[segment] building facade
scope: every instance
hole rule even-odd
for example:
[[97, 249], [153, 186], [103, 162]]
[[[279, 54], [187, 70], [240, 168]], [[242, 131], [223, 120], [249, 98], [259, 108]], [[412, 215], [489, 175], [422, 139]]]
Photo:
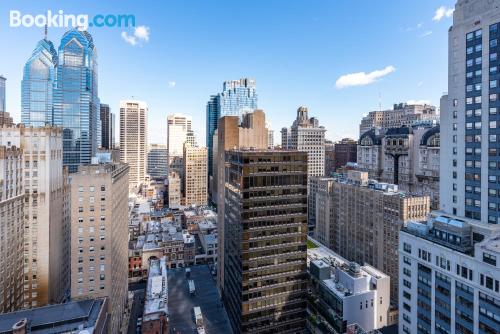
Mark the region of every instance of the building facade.
[[369, 130], [376, 129], [384, 132], [390, 128], [396, 128], [404, 126], [408, 127], [412, 126], [415, 122], [427, 121], [432, 122], [439, 120], [439, 111], [433, 106], [425, 104], [412, 104], [401, 103], [397, 104], [394, 104], [393, 109], [368, 112], [368, 115], [363, 118], [360, 124], [360, 135], [362, 135]]
[[5, 112], [6, 112], [6, 79], [4, 76], [0, 75], [0, 113]]
[[105, 164], [80, 166], [79, 171], [72, 175], [71, 182], [71, 267], [71, 299], [76, 300], [109, 297], [110, 333], [120, 333], [128, 294], [128, 178], [129, 166], [125, 164], [111, 164]]
[[147, 174], [153, 179], [163, 178], [167, 178], [169, 172], [168, 167], [168, 153], [167, 146], [159, 144], [151, 144], [149, 148], [148, 155], [147, 170]]
[[335, 145], [332, 141], [328, 140], [325, 140], [325, 176], [329, 177], [333, 175], [336, 171], [335, 162]]
[[349, 262], [327, 248], [318, 244], [310, 238], [310, 242], [315, 243], [315, 247], [308, 249], [310, 281], [310, 296], [308, 306], [309, 314], [314, 315], [308, 318], [308, 329], [313, 333], [351, 333], [347, 328], [356, 325], [370, 333], [389, 324], [390, 294], [390, 277], [384, 273], [369, 265], [362, 266], [354, 262]]
[[0, 214], [2, 218], [0, 226], [0, 277], [0, 313], [12, 312], [23, 307], [24, 297], [23, 283], [24, 277], [24, 230], [25, 226], [24, 209], [24, 203], [27, 196], [24, 192], [23, 177], [23, 152], [20, 147], [12, 146], [6, 146], [2, 144], [0, 147], [0, 172], [2, 176], [0, 180]]
[[399, 333], [486, 333], [491, 334], [499, 332], [500, 324], [500, 226], [454, 216], [437, 211], [432, 214], [428, 221], [420, 222], [411, 222], [400, 231], [399, 253], [400, 277], [399, 306]]
[[[225, 184], [226, 180], [225, 176], [226, 170], [223, 166], [225, 166], [226, 156], [226, 152], [235, 148], [243, 149], [248, 148], [252, 148], [264, 150], [268, 148], [268, 130], [266, 129], [265, 114], [263, 110], [256, 110], [251, 113], [245, 113], [242, 120], [237, 116], [225, 116], [219, 119], [219, 126], [214, 135], [213, 148], [213, 167], [214, 173], [212, 178], [211, 193], [211, 200], [216, 203], [219, 212], [224, 212], [225, 200]], [[224, 273], [222, 269], [225, 258], [223, 247], [218, 247], [218, 259], [219, 263], [217, 276], [218, 280], [218, 289], [222, 289]], [[217, 217], [218, 221], [218, 228], [219, 240], [224, 240], [224, 216], [219, 214]]]
[[169, 158], [178, 157], [182, 157], [183, 155], [184, 143], [189, 142], [191, 146], [196, 146], [193, 142], [194, 138], [192, 128], [192, 118], [193, 117], [178, 113], [167, 116], [167, 146]]
[[19, 147], [23, 153], [22, 171], [23, 177], [23, 190], [26, 195], [23, 213], [25, 217], [24, 226], [24, 244], [23, 253], [25, 265], [24, 270], [24, 298], [23, 307], [28, 308], [42, 306], [52, 303], [62, 302], [69, 292], [69, 245], [70, 241], [69, 228], [69, 195], [67, 170], [63, 168], [63, 134], [62, 129], [48, 126], [39, 128], [19, 126], [9, 128], [5, 127], [0, 129], [0, 145]]
[[194, 147], [186, 143], [184, 146], [184, 154], [183, 158], [184, 164], [184, 177], [183, 181], [184, 185], [184, 189], [183, 204], [187, 206], [194, 205], [206, 205], [208, 201], [208, 183], [207, 178], [208, 174], [208, 165], [207, 148]]
[[247, 78], [243, 78], [238, 80], [231, 80], [223, 82], [223, 89], [221, 93], [211, 96], [207, 103], [206, 112], [206, 142], [208, 150], [209, 166], [209, 177], [212, 177], [214, 172], [212, 169], [214, 156], [213, 151], [213, 143], [215, 131], [218, 127], [219, 119], [224, 116], [240, 116], [245, 112], [251, 112], [258, 108], [257, 104], [258, 100], [256, 89], [256, 83], [255, 79]]
[[[297, 116], [291, 128], [282, 128], [282, 148], [286, 149], [302, 151], [308, 153], [308, 176], [310, 181], [314, 177], [323, 177], [325, 173], [325, 135], [326, 129], [319, 125], [318, 119], [309, 117], [307, 108], [302, 106], [297, 109]], [[308, 187], [308, 219], [310, 231], [314, 231], [315, 221], [315, 205], [316, 183], [309, 182]]]
[[120, 102], [120, 158], [122, 163], [126, 163], [130, 166], [129, 175], [129, 189], [135, 189], [139, 187], [144, 183], [146, 175], [147, 167], [148, 135], [148, 124], [147, 120], [148, 114], [148, 106], [145, 102], [136, 100], [125, 100]]
[[101, 131], [101, 139], [100, 148], [110, 150], [114, 148], [115, 144], [115, 139], [114, 135], [115, 129], [115, 115], [111, 112], [108, 104], [100, 104], [100, 109]]
[[369, 264], [382, 271], [392, 278], [391, 287], [391, 300], [397, 306], [398, 288], [397, 284], [398, 266], [398, 233], [404, 222], [413, 219], [425, 219], [429, 211], [429, 197], [409, 195], [398, 191], [398, 187], [394, 185], [369, 181], [367, 172], [349, 171], [346, 178], [330, 179], [323, 179], [319, 188], [318, 198], [319, 204], [330, 202], [322, 206], [317, 206], [318, 225], [315, 234], [315, 238], [336, 253], [350, 261]]
[[440, 126], [426, 124], [420, 125], [416, 124], [412, 127], [389, 128], [384, 134], [374, 128], [361, 135], [358, 146], [357, 170], [368, 172], [369, 177], [381, 182], [396, 184], [400, 190], [418, 194], [430, 195], [431, 201], [431, 209], [439, 209], [439, 188], [440, 146]]
[[226, 152], [226, 175], [224, 212], [218, 213], [224, 215], [224, 236], [221, 241], [224, 252], [222, 298], [227, 310], [233, 331], [237, 333], [304, 333], [306, 324], [307, 266], [306, 251], [307, 229], [307, 156], [306, 152], [290, 151], [256, 150], [235, 150]]
[[349, 138], [345, 138], [340, 141], [334, 144], [334, 150], [335, 154], [334, 163], [335, 170], [342, 167], [346, 166], [349, 162], [353, 163], [357, 163], [357, 141]]
[[468, 2], [461, 0], [456, 3], [452, 26], [449, 31], [448, 86], [448, 95], [442, 97], [441, 135], [443, 144], [447, 149], [441, 152], [441, 182], [440, 191], [441, 209], [447, 213], [492, 223], [499, 223], [500, 184], [498, 174], [500, 159], [500, 109], [497, 54], [499, 50], [497, 45], [499, 36], [498, 1], [477, 0]]
[[170, 172], [168, 178], [167, 193], [168, 191], [168, 207], [173, 209], [178, 208], [180, 207], [182, 194], [181, 193], [181, 180], [180, 175], [176, 172]]
[[21, 85], [21, 121], [27, 127], [32, 126], [36, 127], [55, 124], [53, 96], [56, 77], [55, 69], [58, 64], [58, 57], [53, 43], [46, 38], [38, 42], [32, 54], [25, 64], [23, 72], [23, 79]]
[[97, 52], [91, 35], [86, 31], [82, 31], [75, 28], [70, 30], [63, 35], [58, 52], [58, 61], [56, 69], [56, 83], [54, 89], [53, 104], [54, 114], [53, 119], [55, 125], [63, 128], [63, 147], [64, 153], [63, 160], [64, 166], [68, 166], [70, 173], [76, 172], [79, 165], [90, 163], [100, 143], [100, 111], [98, 93], [98, 69]]

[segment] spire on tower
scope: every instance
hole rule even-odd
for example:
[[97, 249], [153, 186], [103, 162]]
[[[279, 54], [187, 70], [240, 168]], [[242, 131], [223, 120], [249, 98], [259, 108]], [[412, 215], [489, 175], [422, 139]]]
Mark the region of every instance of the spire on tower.
[[47, 40], [48, 34], [48, 28], [47, 24], [45, 24], [44, 31], [44, 40]]

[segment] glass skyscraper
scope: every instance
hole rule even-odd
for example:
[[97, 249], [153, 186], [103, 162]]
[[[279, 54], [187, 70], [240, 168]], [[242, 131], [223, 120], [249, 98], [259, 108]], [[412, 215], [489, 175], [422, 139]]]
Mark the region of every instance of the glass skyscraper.
[[24, 125], [35, 127], [54, 124], [53, 95], [53, 91], [55, 80], [55, 68], [58, 62], [58, 58], [57, 53], [52, 42], [45, 38], [38, 42], [32, 54], [24, 66], [23, 77], [21, 89], [21, 120]]
[[208, 149], [208, 156], [209, 164], [208, 166], [209, 176], [213, 175], [212, 167], [213, 155], [213, 136], [217, 127], [219, 117], [235, 115], [240, 116], [247, 111], [254, 111], [257, 107], [256, 81], [253, 79], [243, 78], [238, 80], [225, 81], [223, 84], [223, 91], [216, 95], [211, 96], [206, 108], [206, 132], [207, 136], [206, 141]]
[[6, 110], [6, 101], [5, 103], [6, 97], [6, 78], [0, 75], [0, 112], [5, 112]]
[[69, 172], [76, 172], [79, 165], [90, 163], [99, 145], [100, 132], [100, 104], [98, 96], [97, 54], [92, 37], [87, 31], [72, 29], [63, 35], [59, 49], [59, 61], [57, 65], [57, 74], [54, 95], [54, 124], [63, 127], [63, 165], [69, 167]]

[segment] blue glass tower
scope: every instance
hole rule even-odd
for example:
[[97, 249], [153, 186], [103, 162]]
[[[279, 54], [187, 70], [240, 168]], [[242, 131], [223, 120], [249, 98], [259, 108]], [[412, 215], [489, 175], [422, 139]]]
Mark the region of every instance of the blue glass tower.
[[87, 31], [81, 31], [73, 29], [63, 35], [59, 49], [59, 60], [57, 66], [56, 86], [54, 92], [54, 124], [63, 127], [63, 164], [68, 167], [70, 172], [76, 172], [79, 165], [90, 163], [92, 158], [95, 154], [99, 144], [100, 102], [98, 96], [97, 54], [92, 37]]
[[1, 75], [0, 76], [0, 112], [5, 112], [6, 110], [6, 101], [5, 103], [6, 97], [6, 88], [5, 90], [6, 84], [6, 78]]
[[21, 86], [21, 120], [24, 125], [34, 127], [54, 124], [53, 95], [53, 91], [55, 80], [55, 68], [58, 62], [58, 58], [57, 53], [52, 42], [46, 37], [38, 42], [30, 57], [25, 64], [23, 72], [23, 78]]
[[255, 79], [243, 78], [238, 80], [226, 81], [223, 84], [223, 91], [216, 95], [212, 95], [207, 103], [206, 112], [206, 141], [208, 149], [209, 164], [208, 169], [209, 176], [213, 175], [212, 165], [213, 159], [213, 136], [215, 132], [219, 118], [224, 116], [235, 115], [241, 116], [245, 112], [257, 109], [257, 101], [256, 84]]

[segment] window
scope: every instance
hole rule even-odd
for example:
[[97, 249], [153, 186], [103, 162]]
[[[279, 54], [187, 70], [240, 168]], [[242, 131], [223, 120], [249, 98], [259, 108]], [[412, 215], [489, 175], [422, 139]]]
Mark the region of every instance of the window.
[[411, 254], [411, 245], [405, 242], [403, 245], [403, 247], [404, 251]]
[[490, 264], [494, 266], [496, 266], [497, 261], [496, 260], [496, 256], [493, 255], [485, 252], [483, 254], [483, 262]]

